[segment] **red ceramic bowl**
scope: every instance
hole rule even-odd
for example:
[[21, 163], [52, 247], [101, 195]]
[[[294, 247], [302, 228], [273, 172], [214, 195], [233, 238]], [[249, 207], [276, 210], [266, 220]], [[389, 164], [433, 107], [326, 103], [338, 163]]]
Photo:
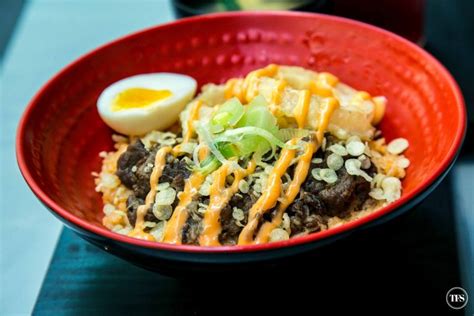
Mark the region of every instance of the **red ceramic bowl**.
[[[19, 125], [17, 139], [17, 157], [22, 174], [35, 194], [53, 214], [87, 240], [134, 263], [157, 270], [186, 269], [190, 261], [206, 270], [206, 265], [216, 263], [255, 262], [289, 256], [313, 249], [359, 228], [382, 222], [399, 214], [421, 200], [439, 183], [455, 160], [463, 139], [466, 121], [465, 106], [458, 86], [444, 67], [429, 54], [417, 46], [387, 31], [361, 23], [337, 17], [313, 14], [281, 12], [263, 13], [253, 12], [209, 15], [186, 19], [140, 31], [98, 48], [69, 65], [46, 84], [29, 104]], [[403, 195], [398, 201], [368, 216], [333, 229], [286, 241], [260, 245], [209, 248], [148, 242], [116, 234], [101, 226], [102, 213], [101, 196], [95, 192], [91, 172], [100, 170], [98, 152], [112, 149], [111, 132], [99, 118], [96, 108], [96, 101], [102, 90], [115, 81], [136, 74], [152, 72], [174, 72], [187, 74], [197, 79], [200, 85], [210, 82], [222, 82], [231, 77], [239, 76], [270, 63], [297, 65], [320, 71], [329, 71], [357, 89], [365, 90], [374, 95], [385, 95], [390, 101], [381, 128], [386, 138], [405, 137], [411, 144], [406, 154], [412, 163], [403, 182]]]

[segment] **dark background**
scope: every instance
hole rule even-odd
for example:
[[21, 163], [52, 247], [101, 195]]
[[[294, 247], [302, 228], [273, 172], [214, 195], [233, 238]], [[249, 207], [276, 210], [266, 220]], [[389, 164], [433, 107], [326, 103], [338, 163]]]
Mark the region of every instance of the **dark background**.
[[[317, 256], [298, 261], [298, 265], [275, 272], [275, 278], [267, 280], [257, 276], [251, 283], [246, 279], [231, 279], [180, 281], [142, 270], [93, 247], [66, 229], [62, 233], [35, 308], [35, 314], [54, 314], [58, 312], [74, 314], [107, 313], [201, 314], [206, 315], [216, 311], [222, 314], [246, 313], [262, 309], [265, 315], [286, 310], [294, 314], [343, 313], [374, 312], [381, 314], [403, 313], [407, 314], [418, 313], [440, 315], [457, 313], [447, 308], [444, 295], [449, 288], [464, 284], [460, 277], [453, 213], [453, 197], [450, 175], [420, 206], [405, 215], [381, 227], [372, 228], [324, 249]], [[472, 55], [474, 51], [474, 0], [427, 0], [425, 28], [426, 48], [448, 68], [461, 86], [468, 107], [469, 125], [466, 141], [460, 159], [464, 163], [472, 163], [474, 156], [473, 114], [474, 86], [471, 78], [474, 73], [474, 63]], [[0, 0], [0, 60], [22, 8], [23, 1]]]

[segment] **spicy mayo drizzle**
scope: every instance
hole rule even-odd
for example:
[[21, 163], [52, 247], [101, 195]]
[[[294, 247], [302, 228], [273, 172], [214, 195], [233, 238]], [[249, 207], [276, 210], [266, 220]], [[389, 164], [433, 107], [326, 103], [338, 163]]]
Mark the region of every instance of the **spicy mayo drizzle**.
[[277, 114], [279, 109], [279, 105], [281, 102], [281, 96], [284, 90], [288, 84], [285, 80], [281, 79], [277, 83], [274, 89], [271, 94], [271, 101], [269, 105], [269, 109], [273, 115]]
[[[313, 140], [307, 143], [303, 155], [299, 157], [298, 163], [295, 169], [292, 181], [284, 195], [283, 199], [279, 205], [276, 213], [271, 222], [268, 222], [262, 225], [253, 243], [263, 243], [268, 242], [271, 231], [276, 228], [281, 224], [282, 217], [286, 209], [294, 200], [299, 192], [301, 186], [307, 177], [313, 153], [318, 149], [319, 144], [321, 144], [323, 138], [331, 117], [333, 113], [339, 105], [338, 101], [333, 97], [328, 97], [323, 100], [323, 107], [321, 112], [321, 116], [316, 133], [317, 145]], [[302, 116], [299, 121], [297, 118], [298, 125], [301, 129], [306, 120], [306, 116]], [[301, 96], [299, 102], [300, 104], [302, 99], [304, 100], [303, 96]]]
[[161, 147], [156, 154], [152, 173], [150, 177], [150, 190], [146, 196], [145, 203], [137, 208], [137, 216], [134, 229], [128, 234], [129, 236], [146, 240], [153, 241], [155, 240], [151, 234], [144, 232], [144, 219], [146, 215], [151, 204], [153, 204], [156, 194], [156, 186], [157, 186], [165, 165], [166, 161], [166, 157], [168, 153], [172, 150], [171, 147]]
[[210, 190], [210, 203], [206, 211], [203, 221], [203, 229], [199, 239], [199, 244], [203, 246], [216, 246], [220, 245], [218, 237], [221, 231], [220, 216], [221, 211], [228, 203], [231, 197], [237, 192], [240, 181], [255, 170], [256, 164], [255, 160], [250, 160], [246, 169], [239, 169], [234, 172], [234, 179], [232, 185], [225, 190], [226, 178], [228, 174], [229, 164], [225, 164], [212, 174], [214, 175], [213, 183]]
[[187, 207], [192, 201], [204, 179], [204, 177], [201, 173], [197, 172], [191, 175], [185, 182], [184, 191], [178, 195], [179, 203], [176, 207], [169, 221], [166, 225], [164, 233], [163, 242], [177, 244], [181, 244], [182, 240], [182, 230], [185, 224], [189, 214], [188, 215]]
[[335, 76], [329, 73], [323, 72], [322, 72], [317, 75], [317, 79], [314, 81], [310, 82], [310, 89], [313, 94], [323, 97], [329, 97], [333, 96], [333, 89], [337, 84], [340, 80]]
[[238, 78], [234, 78], [228, 80], [225, 85], [224, 91], [224, 95], [225, 99], [229, 99], [233, 97], [237, 97], [241, 102], [245, 101], [243, 99], [242, 91], [241, 87], [244, 79]]
[[[230, 98], [233, 96], [237, 97], [241, 102], [246, 103], [250, 102], [252, 100], [257, 96], [258, 92], [259, 79], [262, 77], [273, 77], [277, 73], [279, 66], [274, 64], [271, 64], [263, 68], [255, 70], [251, 72], [243, 79], [231, 79], [227, 81], [224, 91], [224, 95], [226, 99]], [[286, 85], [285, 81], [281, 81], [277, 88], [283, 90]], [[279, 95], [272, 94], [274, 98], [278, 100]], [[280, 91], [276, 91], [277, 94]]]
[[272, 77], [276, 74], [278, 70], [278, 66], [274, 64], [271, 64], [263, 68], [255, 70], [249, 73], [244, 80], [242, 86], [242, 90], [245, 101], [249, 102], [257, 96], [258, 90], [259, 79], [262, 77]]
[[272, 230], [278, 227], [281, 223], [283, 215], [288, 206], [293, 202], [300, 190], [300, 187], [307, 177], [313, 153], [316, 151], [317, 147], [313, 141], [309, 141], [306, 145], [304, 153], [300, 158], [295, 169], [293, 178], [285, 193], [283, 198], [279, 205], [276, 213], [271, 222], [264, 223], [260, 229], [254, 241], [255, 244], [265, 243], [269, 241], [270, 234]]
[[197, 100], [193, 105], [191, 109], [190, 108], [190, 113], [187, 123], [186, 121], [187, 127], [187, 129], [185, 135], [183, 135], [183, 143], [187, 143], [192, 138], [194, 131], [193, 123], [194, 121], [199, 119], [199, 112], [201, 107], [203, 103], [202, 100]]
[[322, 110], [321, 110], [319, 123], [318, 126], [316, 133], [317, 139], [319, 143], [321, 143], [324, 136], [324, 134], [328, 127], [330, 120], [331, 117], [335, 110], [339, 107], [339, 103], [337, 99], [333, 97], [328, 97], [323, 100]]
[[300, 128], [304, 128], [307, 120], [307, 116], [309, 108], [310, 102], [311, 94], [309, 90], [302, 90], [300, 93], [297, 104], [293, 111], [294, 116], [297, 122], [298, 127]]
[[182, 143], [175, 146], [172, 151], [174, 156], [178, 156], [181, 152], [182, 145], [188, 143], [192, 137], [194, 133], [194, 128], [193, 123], [194, 121], [199, 119], [199, 113], [200, 109], [203, 104], [202, 100], [197, 100], [191, 105], [189, 117], [186, 123], [186, 131], [184, 135], [183, 136], [183, 141]]
[[[253, 236], [258, 225], [260, 217], [267, 211], [273, 207], [274, 207], [277, 201], [280, 196], [282, 183], [281, 178], [284, 174], [289, 166], [295, 155], [295, 149], [284, 148], [282, 151], [280, 156], [268, 178], [265, 190], [257, 201], [249, 211], [248, 223], [242, 230], [239, 236], [238, 243], [240, 245], [250, 244], [253, 240]], [[293, 139], [289, 144], [294, 145]]]

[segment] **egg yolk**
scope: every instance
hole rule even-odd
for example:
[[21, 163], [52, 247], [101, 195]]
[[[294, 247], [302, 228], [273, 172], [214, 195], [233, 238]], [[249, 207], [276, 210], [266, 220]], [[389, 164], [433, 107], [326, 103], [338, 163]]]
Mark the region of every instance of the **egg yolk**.
[[150, 105], [155, 102], [163, 100], [169, 98], [172, 94], [172, 92], [168, 90], [158, 90], [143, 88], [131, 88], [121, 92], [117, 95], [113, 101], [112, 107], [112, 111], [119, 111], [134, 108], [142, 108]]

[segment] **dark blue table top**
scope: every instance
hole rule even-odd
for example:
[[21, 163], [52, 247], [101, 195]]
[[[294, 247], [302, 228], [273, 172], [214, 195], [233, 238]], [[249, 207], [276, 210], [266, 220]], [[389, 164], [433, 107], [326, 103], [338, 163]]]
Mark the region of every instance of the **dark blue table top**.
[[265, 308], [265, 315], [285, 309], [313, 314], [317, 311], [347, 312], [376, 311], [381, 306], [399, 311], [450, 312], [444, 300], [447, 289], [460, 284], [453, 220], [450, 187], [448, 178], [425, 202], [410, 212], [387, 224], [363, 231], [323, 249], [317, 257], [309, 257], [305, 263], [288, 267], [271, 280], [255, 278], [249, 272], [249, 279], [229, 280], [181, 281], [143, 270], [117, 258], [85, 242], [68, 229], [63, 231], [33, 312], [37, 315], [66, 314], [146, 314], [150, 312], [161, 314], [184, 314], [203, 315], [228, 309], [234, 313], [245, 313], [255, 301], [260, 302], [256, 308]]

